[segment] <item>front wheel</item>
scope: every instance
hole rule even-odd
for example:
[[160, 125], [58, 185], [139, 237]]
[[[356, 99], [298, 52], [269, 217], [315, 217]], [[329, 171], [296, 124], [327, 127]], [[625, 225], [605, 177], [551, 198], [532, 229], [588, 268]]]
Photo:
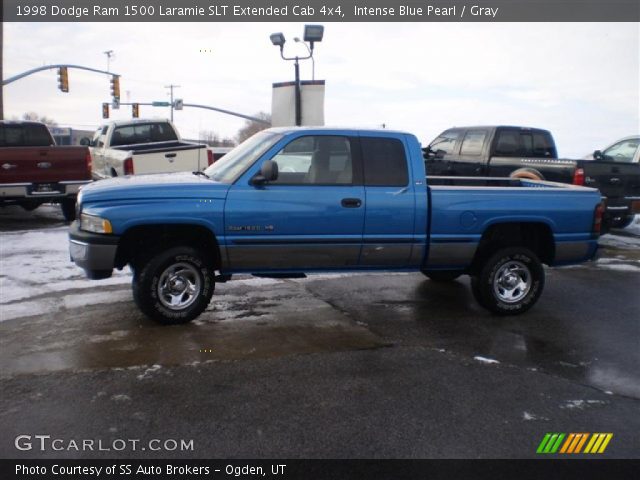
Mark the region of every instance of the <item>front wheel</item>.
[[495, 253], [484, 263], [478, 276], [472, 279], [472, 291], [479, 304], [493, 313], [500, 315], [515, 315], [525, 312], [535, 304], [543, 291], [544, 283], [544, 269], [538, 257], [529, 249], [522, 247], [510, 247], [499, 250]]
[[212, 264], [202, 252], [190, 247], [174, 247], [157, 254], [136, 269], [133, 282], [133, 294], [135, 302], [144, 314], [162, 324], [180, 324], [189, 322], [199, 316], [207, 307], [213, 294], [215, 285]]

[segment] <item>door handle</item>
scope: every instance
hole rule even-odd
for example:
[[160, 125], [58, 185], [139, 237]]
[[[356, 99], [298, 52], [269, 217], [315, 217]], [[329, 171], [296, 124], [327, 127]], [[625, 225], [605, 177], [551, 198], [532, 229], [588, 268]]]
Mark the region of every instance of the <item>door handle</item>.
[[7, 170], [17, 168], [17, 166], [16, 164], [5, 163], [1, 165], [4, 170]]
[[344, 198], [346, 199], [342, 199], [341, 204], [343, 207], [348, 208], [359, 208], [362, 204], [362, 203], [361, 199], [355, 198]]
[[621, 183], [621, 179], [616, 177], [614, 177], [609, 180], [609, 184], [616, 185]]
[[175, 153], [169, 153], [164, 155], [166, 156], [164, 157], [168, 158], [172, 158], [176, 157], [177, 154]]

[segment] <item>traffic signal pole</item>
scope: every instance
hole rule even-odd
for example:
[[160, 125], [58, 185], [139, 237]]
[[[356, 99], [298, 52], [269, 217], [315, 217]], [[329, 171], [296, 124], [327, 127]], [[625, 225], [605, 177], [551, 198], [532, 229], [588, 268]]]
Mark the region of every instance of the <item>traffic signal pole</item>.
[[54, 65], [48, 65], [35, 68], [21, 73], [12, 77], [2, 80], [2, 85], [4, 86], [9, 84], [15, 81], [30, 75], [41, 71], [54, 69], [65, 68], [71, 68], [94, 72], [108, 75], [112, 77], [120, 77], [120, 75], [111, 72], [78, 65], [66, 64], [56, 64]]

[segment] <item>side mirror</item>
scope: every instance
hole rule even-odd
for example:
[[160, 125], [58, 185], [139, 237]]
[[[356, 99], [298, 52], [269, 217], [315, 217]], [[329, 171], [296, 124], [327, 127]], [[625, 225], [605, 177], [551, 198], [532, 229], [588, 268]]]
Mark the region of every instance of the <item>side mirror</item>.
[[88, 137], [84, 137], [80, 139], [80, 145], [87, 146], [91, 146], [91, 141]]
[[262, 165], [259, 173], [253, 177], [252, 182], [255, 185], [261, 185], [265, 183], [277, 180], [278, 176], [278, 164], [271, 160], [266, 160]]
[[599, 150], [595, 150], [593, 154], [593, 155], [594, 160], [603, 160], [604, 157], [603, 156], [602, 152]]
[[434, 157], [436, 159], [443, 159], [446, 154], [446, 151], [439, 149], [437, 150], [436, 151]]

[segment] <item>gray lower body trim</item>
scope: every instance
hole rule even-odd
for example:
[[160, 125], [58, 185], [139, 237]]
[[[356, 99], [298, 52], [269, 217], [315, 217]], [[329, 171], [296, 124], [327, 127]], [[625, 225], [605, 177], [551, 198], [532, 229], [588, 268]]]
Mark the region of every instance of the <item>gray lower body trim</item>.
[[384, 266], [402, 266], [407, 264], [410, 260], [413, 248], [412, 244], [384, 244], [365, 244], [362, 248], [360, 260], [360, 265], [367, 266], [373, 266], [377, 265]]
[[69, 249], [71, 258], [78, 266], [87, 271], [96, 271], [113, 270], [117, 247], [116, 245], [90, 244], [76, 240], [69, 240]]
[[360, 249], [360, 244], [334, 244], [326, 245], [318, 244], [306, 245], [291, 245], [227, 246], [229, 264], [233, 270], [292, 269], [317, 268], [337, 268], [357, 265]]
[[577, 241], [573, 242], [558, 242], [556, 245], [554, 263], [562, 263], [582, 260], [588, 256], [590, 247], [590, 243], [586, 241]]
[[463, 242], [459, 243], [432, 243], [429, 247], [429, 252], [426, 267], [466, 267], [471, 264], [477, 248], [477, 243], [473, 242]]

